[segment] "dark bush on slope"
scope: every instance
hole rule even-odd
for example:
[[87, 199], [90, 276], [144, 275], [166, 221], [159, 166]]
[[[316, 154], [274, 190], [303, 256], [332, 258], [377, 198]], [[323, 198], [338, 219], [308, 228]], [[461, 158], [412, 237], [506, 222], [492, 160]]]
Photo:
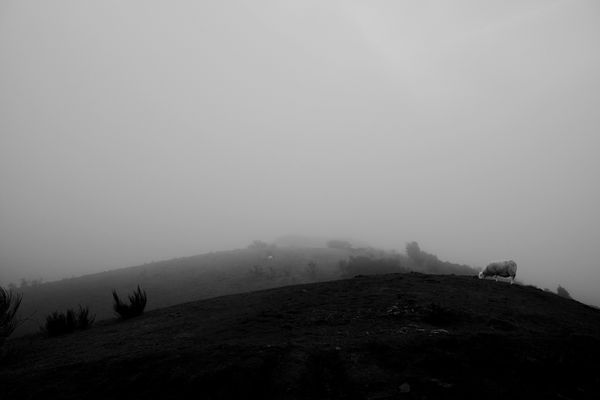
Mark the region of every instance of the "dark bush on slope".
[[89, 328], [93, 324], [95, 317], [90, 315], [89, 308], [85, 306], [85, 308], [80, 305], [78, 312], [72, 309], [68, 309], [65, 313], [56, 311], [46, 317], [46, 323], [41, 329], [42, 333], [49, 337], [58, 336], [71, 333], [77, 330], [84, 330]]
[[94, 316], [90, 315], [89, 308], [87, 307], [83, 308], [80, 304], [79, 308], [79, 312], [77, 315], [77, 329], [85, 330], [91, 327], [95, 320], [95, 314]]
[[129, 297], [129, 304], [123, 303], [114, 289], [112, 293], [114, 301], [113, 310], [123, 319], [128, 319], [137, 316], [141, 315], [144, 311], [147, 301], [147, 297], [146, 292], [141, 289], [139, 284], [137, 288]]
[[15, 293], [0, 286], [0, 347], [4, 342], [12, 333], [16, 329], [18, 322], [16, 318], [16, 314], [22, 301], [22, 295]]
[[46, 321], [45, 325], [41, 330], [46, 336], [51, 337], [58, 336], [74, 332], [76, 328], [76, 316], [74, 310], [68, 309], [65, 313], [56, 311], [46, 317]]
[[563, 287], [559, 285], [556, 290], [557, 294], [558, 295], [564, 298], [571, 299], [573, 299], [569, 292]]

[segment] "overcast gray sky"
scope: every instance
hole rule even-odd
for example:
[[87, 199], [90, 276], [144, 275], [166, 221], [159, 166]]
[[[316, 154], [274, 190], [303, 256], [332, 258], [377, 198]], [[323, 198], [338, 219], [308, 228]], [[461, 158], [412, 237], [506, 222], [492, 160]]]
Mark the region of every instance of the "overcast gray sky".
[[600, 2], [595, 0], [393, 1], [322, 0], [200, 1], [51, 1], [1, 0], [0, 5], [0, 283], [23, 277], [53, 279], [208, 251], [246, 246], [253, 239], [269, 240], [290, 233], [353, 237], [399, 251], [411, 239], [443, 259], [480, 266], [494, 260], [513, 259], [519, 264], [518, 279], [544, 287], [564, 286], [578, 299], [600, 305], [600, 155]]

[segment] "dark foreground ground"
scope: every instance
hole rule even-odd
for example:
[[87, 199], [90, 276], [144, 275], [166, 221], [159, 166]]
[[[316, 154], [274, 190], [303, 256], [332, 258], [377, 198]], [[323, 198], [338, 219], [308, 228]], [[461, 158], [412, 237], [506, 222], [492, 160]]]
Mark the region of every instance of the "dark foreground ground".
[[396, 274], [297, 286], [223, 297], [175, 306], [150, 312], [136, 319], [123, 322], [103, 321], [89, 330], [58, 338], [26, 337], [9, 341], [0, 364], [0, 399], [37, 398], [197, 398], [201, 399], [262, 398], [292, 399], [309, 398], [383, 399], [486, 398], [600, 399], [600, 311], [537, 289], [469, 277], [410, 274]]

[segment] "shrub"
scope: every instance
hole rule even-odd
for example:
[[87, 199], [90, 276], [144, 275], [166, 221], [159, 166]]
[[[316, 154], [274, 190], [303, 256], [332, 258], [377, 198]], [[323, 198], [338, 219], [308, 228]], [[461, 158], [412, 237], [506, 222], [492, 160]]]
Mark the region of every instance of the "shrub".
[[7, 338], [11, 335], [18, 325], [18, 320], [16, 319], [16, 315], [22, 300], [22, 294], [17, 294], [10, 290], [8, 291], [0, 286], [0, 347]]
[[46, 321], [45, 326], [41, 329], [44, 334], [49, 337], [52, 337], [71, 333], [78, 329], [83, 330], [88, 329], [93, 324], [95, 317], [90, 315], [88, 307], [83, 308], [80, 304], [78, 313], [74, 309], [69, 309], [64, 313], [56, 311], [46, 317]]
[[114, 301], [113, 310], [123, 319], [128, 319], [142, 314], [145, 308], [147, 301], [147, 297], [146, 292], [141, 289], [138, 284], [137, 290], [133, 292], [133, 294], [128, 296], [130, 304], [126, 304], [121, 301], [115, 289], [112, 293]]
[[64, 313], [56, 311], [46, 317], [46, 322], [42, 332], [49, 337], [52, 337], [66, 334], [74, 332], [76, 328], [76, 323], [77, 321], [74, 310], [69, 309]]
[[556, 290], [557, 294], [558, 295], [564, 298], [571, 299], [573, 299], [569, 292], [563, 287], [559, 285]]
[[83, 330], [90, 328], [93, 323], [94, 323], [95, 319], [95, 315], [91, 316], [89, 312], [89, 308], [87, 307], [83, 308], [80, 304], [79, 308], [79, 312], [77, 316], [77, 328]]

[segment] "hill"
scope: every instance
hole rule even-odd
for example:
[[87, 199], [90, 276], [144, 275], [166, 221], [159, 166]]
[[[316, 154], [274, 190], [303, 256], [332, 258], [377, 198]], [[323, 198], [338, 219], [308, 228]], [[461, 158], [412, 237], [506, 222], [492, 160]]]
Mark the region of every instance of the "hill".
[[372, 248], [280, 246], [257, 241], [244, 249], [230, 250], [152, 263], [22, 288], [23, 298], [19, 316], [27, 321], [15, 332], [16, 336], [38, 331], [47, 316], [53, 312], [74, 308], [79, 304], [89, 307], [99, 320], [113, 317], [111, 290], [115, 289], [123, 295], [130, 292], [140, 284], [149, 294], [148, 310], [161, 308], [185, 302], [225, 295], [296, 284], [332, 280], [362, 274], [404, 272], [414, 270], [422, 272], [475, 274], [469, 267], [439, 261], [436, 257], [418, 249], [409, 253], [412, 257]]
[[535, 288], [461, 276], [409, 273], [354, 278], [329, 282], [300, 285], [221, 297], [178, 305], [149, 312], [138, 318], [124, 322], [103, 321], [90, 330], [52, 339], [32, 336], [9, 340], [11, 350], [0, 366], [0, 398], [100, 398], [149, 397], [225, 399], [232, 398], [343, 398], [350, 399], [497, 398], [599, 398], [600, 378], [595, 367], [600, 357], [600, 311], [577, 302]]
[[[140, 284], [149, 294], [148, 310], [150, 310], [190, 301], [224, 295], [308, 282], [335, 279], [339, 276], [338, 263], [351, 255], [353, 250], [324, 248], [287, 248], [257, 243], [246, 249], [230, 250], [168, 260], [57, 281], [18, 289], [24, 294], [19, 316], [28, 320], [16, 331], [15, 335], [36, 332], [43, 323], [46, 316], [54, 311], [75, 307], [80, 304], [89, 306], [99, 320], [113, 317], [111, 290], [115, 289], [124, 295]], [[315, 262], [315, 273], [307, 274], [308, 262]]]

